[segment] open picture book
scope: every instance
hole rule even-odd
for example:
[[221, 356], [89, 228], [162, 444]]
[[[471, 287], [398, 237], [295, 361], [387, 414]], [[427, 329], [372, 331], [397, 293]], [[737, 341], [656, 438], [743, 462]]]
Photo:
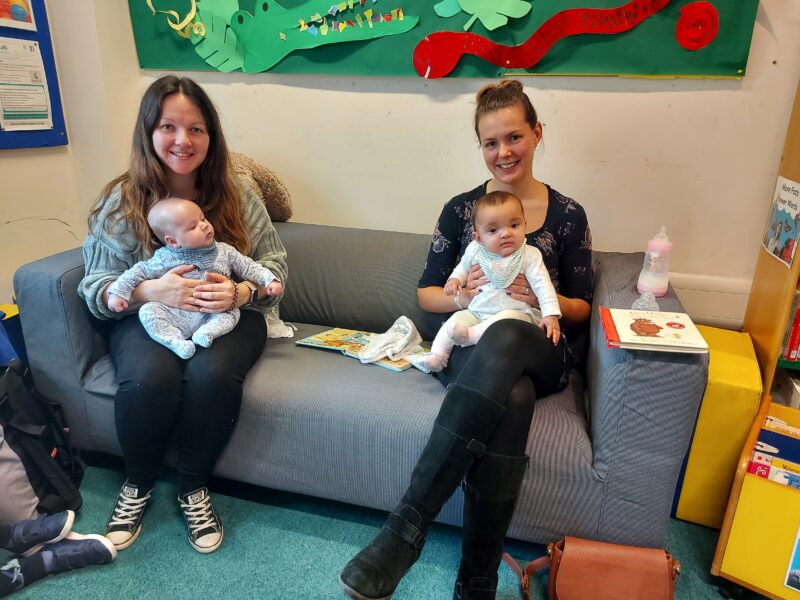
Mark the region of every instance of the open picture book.
[[702, 335], [686, 313], [632, 310], [600, 307], [600, 316], [609, 347], [639, 350], [692, 353], [708, 353], [708, 345]]
[[[370, 332], [338, 328], [334, 328], [299, 340], [295, 344], [311, 347], [338, 351], [346, 356], [358, 359], [359, 352], [369, 341]], [[404, 359], [394, 360], [384, 358], [372, 364], [397, 372], [405, 371], [411, 367], [411, 363]]]

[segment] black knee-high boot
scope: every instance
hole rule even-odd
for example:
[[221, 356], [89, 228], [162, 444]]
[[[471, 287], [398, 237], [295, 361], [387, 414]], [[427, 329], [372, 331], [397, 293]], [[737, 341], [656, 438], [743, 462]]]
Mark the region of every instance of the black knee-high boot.
[[498, 581], [498, 570], [501, 560], [504, 540], [513, 514], [528, 461], [527, 457], [505, 456], [487, 452], [482, 458], [475, 462], [464, 481], [465, 498], [462, 543], [462, 556], [454, 591], [454, 600], [494, 600]]
[[455, 384], [448, 390], [427, 443], [413, 471], [410, 484], [395, 510], [390, 515], [378, 535], [347, 564], [340, 575], [340, 582], [345, 594], [356, 600], [388, 600], [403, 577], [420, 555], [428, 527], [465, 475], [476, 458], [485, 452], [485, 444], [503, 413], [504, 407], [479, 391]]

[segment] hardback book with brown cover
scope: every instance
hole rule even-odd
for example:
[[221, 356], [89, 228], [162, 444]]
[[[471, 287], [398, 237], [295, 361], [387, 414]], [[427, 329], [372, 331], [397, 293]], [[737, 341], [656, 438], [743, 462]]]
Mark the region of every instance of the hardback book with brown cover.
[[691, 353], [708, 353], [708, 345], [702, 335], [686, 313], [631, 310], [600, 307], [600, 315], [609, 347], [636, 350]]

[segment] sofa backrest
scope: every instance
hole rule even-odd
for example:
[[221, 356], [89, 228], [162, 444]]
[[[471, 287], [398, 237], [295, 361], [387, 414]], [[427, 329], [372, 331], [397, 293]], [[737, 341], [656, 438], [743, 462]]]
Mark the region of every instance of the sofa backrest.
[[[446, 315], [433, 315], [419, 309], [416, 296], [418, 281], [424, 267], [430, 243], [430, 235], [349, 228], [288, 222], [274, 224], [287, 251], [289, 274], [286, 294], [281, 303], [281, 316], [285, 321], [385, 332], [399, 316], [405, 315], [414, 322], [424, 339], [432, 340]], [[614, 287], [625, 291], [625, 298], [614, 297], [614, 306], [628, 307], [635, 297], [635, 278], [621, 283], [616, 279], [637, 275], [643, 259], [643, 253], [622, 253], [593, 251], [593, 266], [595, 273], [602, 271], [616, 283]], [[660, 300], [663, 309], [683, 310], [671, 290], [669, 296]]]
[[306, 224], [289, 222], [274, 224], [286, 249], [289, 272], [286, 293], [280, 305], [281, 318], [287, 321], [380, 332], [387, 331], [398, 317], [405, 315], [414, 322], [424, 339], [432, 339], [442, 321], [441, 317], [426, 313], [418, 307], [416, 293], [417, 285], [425, 263], [430, 242], [429, 235]]

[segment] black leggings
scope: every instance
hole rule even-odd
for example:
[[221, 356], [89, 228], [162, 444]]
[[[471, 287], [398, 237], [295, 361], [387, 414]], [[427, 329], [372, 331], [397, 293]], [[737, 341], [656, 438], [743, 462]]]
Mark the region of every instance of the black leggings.
[[454, 347], [448, 366], [438, 377], [444, 384], [455, 383], [478, 390], [505, 406], [505, 411], [486, 445], [489, 452], [511, 456], [524, 456], [536, 399], [559, 391], [563, 386], [570, 368], [570, 359], [563, 340], [555, 347], [538, 326], [516, 319], [505, 319], [497, 322], [488, 328], [477, 345], [464, 348]]
[[243, 309], [240, 321], [233, 331], [215, 340], [209, 349], [198, 347], [195, 355], [189, 360], [183, 360], [166, 347], [151, 339], [140, 323], [137, 315], [127, 316], [114, 325], [110, 338], [110, 355], [115, 366], [119, 386], [115, 401], [115, 417], [117, 432], [129, 477], [133, 483], [148, 488], [153, 485], [169, 439], [176, 432], [178, 451], [177, 473], [180, 493], [186, 493], [206, 484], [216, 462], [231, 436], [239, 414], [244, 377], [263, 351], [266, 340], [266, 324], [263, 314]]

